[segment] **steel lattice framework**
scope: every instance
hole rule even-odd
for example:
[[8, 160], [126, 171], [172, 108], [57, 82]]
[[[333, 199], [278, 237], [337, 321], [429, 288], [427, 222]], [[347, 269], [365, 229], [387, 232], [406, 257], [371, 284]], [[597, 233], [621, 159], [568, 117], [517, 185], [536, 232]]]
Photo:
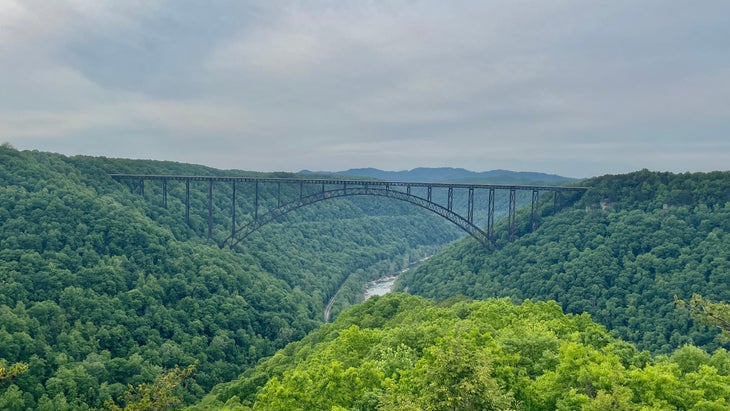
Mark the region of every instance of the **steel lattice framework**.
[[[531, 192], [531, 217], [530, 226], [535, 229], [537, 208], [540, 193], [553, 192], [553, 211], [557, 211], [559, 194], [564, 192], [583, 193], [588, 189], [583, 187], [445, 183], [407, 182], [370, 180], [270, 178], [215, 176], [145, 175], [139, 174], [110, 174], [114, 180], [127, 183], [136, 183], [140, 194], [144, 195], [144, 181], [159, 181], [162, 185], [163, 206], [167, 207], [168, 182], [177, 181], [185, 183], [185, 221], [190, 222], [190, 183], [194, 181], [208, 182], [208, 237], [212, 239], [213, 215], [213, 183], [231, 183], [231, 233], [220, 245], [234, 247], [258, 229], [299, 208], [325, 200], [354, 196], [374, 196], [391, 198], [420, 206], [452, 222], [486, 247], [494, 243], [494, 204], [496, 191], [507, 191], [509, 195], [508, 216], [508, 227], [510, 238], [515, 235], [517, 192], [522, 191]], [[251, 220], [239, 227], [236, 222], [237, 186], [241, 183], [254, 184], [254, 211]], [[487, 220], [486, 231], [475, 224], [474, 217], [476, 191], [485, 191], [489, 194], [486, 204]], [[260, 188], [262, 184], [277, 185], [277, 205], [259, 214]], [[453, 210], [454, 194], [456, 190], [467, 190], [466, 216]], [[298, 186], [298, 195], [288, 199], [282, 195], [281, 186]], [[441, 204], [433, 199], [434, 189], [446, 190], [446, 204]], [[420, 193], [414, 193], [416, 187]], [[312, 192], [312, 186], [317, 190]]]

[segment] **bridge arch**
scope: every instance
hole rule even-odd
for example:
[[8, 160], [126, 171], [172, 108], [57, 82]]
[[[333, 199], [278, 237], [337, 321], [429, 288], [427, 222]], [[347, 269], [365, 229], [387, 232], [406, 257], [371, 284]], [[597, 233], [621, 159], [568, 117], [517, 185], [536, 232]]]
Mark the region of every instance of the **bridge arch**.
[[257, 218], [243, 225], [222, 242], [221, 247], [228, 245], [232, 248], [265, 225], [274, 221], [280, 217], [305, 206], [331, 199], [355, 196], [376, 196], [390, 198], [414, 204], [430, 211], [452, 222], [486, 247], [490, 247], [493, 243], [486, 232], [468, 220], [453, 211], [434, 202], [411, 194], [407, 192], [367, 186], [361, 187], [346, 187], [318, 192], [295, 200], [268, 211]]

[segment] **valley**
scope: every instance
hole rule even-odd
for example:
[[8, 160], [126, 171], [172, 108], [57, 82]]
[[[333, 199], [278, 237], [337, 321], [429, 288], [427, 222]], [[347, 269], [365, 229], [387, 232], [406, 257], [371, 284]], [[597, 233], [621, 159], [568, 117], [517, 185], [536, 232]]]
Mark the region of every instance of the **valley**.
[[0, 0], [0, 411], [730, 411], [730, 24], [730, 1], [462, 1], [342, 1]]
[[[552, 199], [515, 198], [514, 224], [506, 211], [495, 217], [495, 246], [488, 249], [430, 210], [386, 198], [359, 197], [330, 199], [300, 208], [255, 231], [233, 250], [216, 242], [231, 232], [231, 194], [237, 189], [241, 197], [234, 201], [239, 223], [258, 208], [276, 206], [277, 185], [259, 186], [261, 197], [242, 196], [250, 188], [219, 184], [210, 196], [205, 185], [191, 185], [187, 209], [185, 185], [145, 185], [144, 194], [107, 176], [114, 173], [272, 178], [297, 176], [224, 170], [180, 163], [61, 155], [0, 146], [0, 367], [11, 372], [0, 378], [0, 409], [83, 410], [134, 404], [141, 392], [129, 393], [128, 386], [153, 387], [165, 378], [178, 381], [166, 390], [190, 410], [304, 409], [326, 397], [333, 409], [426, 409], [434, 404], [465, 410], [467, 402], [502, 409], [597, 409], [609, 403], [657, 409], [721, 409], [730, 402], [730, 361], [721, 329], [675, 302], [692, 300], [696, 294], [718, 303], [730, 301], [730, 207], [730, 176], [727, 172], [674, 174], [643, 171], [580, 181], [589, 191], [556, 211]], [[417, 395], [439, 380], [480, 395], [466, 399], [433, 389], [430, 396]], [[466, 352], [465, 379], [449, 374], [454, 352]], [[468, 197], [453, 196], [454, 209], [469, 210]], [[495, 209], [509, 209], [510, 198], [496, 199]], [[688, 394], [701, 378], [705, 386], [703, 393]], [[383, 295], [395, 275], [395, 290], [408, 292]], [[367, 284], [377, 294], [363, 302]], [[539, 174], [524, 176], [534, 183]]]

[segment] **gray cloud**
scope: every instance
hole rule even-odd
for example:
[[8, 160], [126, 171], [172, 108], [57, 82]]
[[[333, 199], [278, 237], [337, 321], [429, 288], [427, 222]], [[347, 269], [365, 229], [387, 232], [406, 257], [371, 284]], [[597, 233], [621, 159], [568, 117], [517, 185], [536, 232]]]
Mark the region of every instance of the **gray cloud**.
[[499, 168], [553, 172], [571, 176], [586, 176], [645, 168], [676, 171], [727, 169], [730, 147], [726, 142], [730, 123], [730, 30], [725, 22], [730, 6], [726, 1], [683, 2], [679, 1], [455, 1], [310, 1], [182, 2], [178, 1], [2, 0], [0, 8], [0, 139], [19, 147], [67, 153], [179, 160], [221, 167], [260, 170], [337, 169], [368, 166], [392, 169], [445, 165], [480, 170]]

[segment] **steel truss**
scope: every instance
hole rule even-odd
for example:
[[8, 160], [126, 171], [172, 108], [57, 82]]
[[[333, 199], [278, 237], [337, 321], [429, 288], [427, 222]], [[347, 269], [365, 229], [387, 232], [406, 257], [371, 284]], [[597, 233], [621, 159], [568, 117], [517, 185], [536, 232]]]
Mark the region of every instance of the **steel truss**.
[[[553, 192], [553, 212], [557, 211], [559, 194], [563, 192], [585, 192], [588, 188], [578, 187], [502, 185], [486, 184], [461, 184], [359, 180], [303, 179], [235, 177], [111, 174], [112, 178], [120, 182], [132, 183], [137, 182], [139, 193], [144, 196], [144, 182], [149, 180], [162, 182], [163, 198], [163, 206], [168, 207], [168, 181], [181, 181], [185, 183], [185, 218], [188, 225], [190, 216], [190, 181], [207, 181], [208, 207], [208, 237], [212, 239], [213, 217], [213, 182], [228, 182], [232, 184], [231, 221], [231, 234], [219, 245], [234, 247], [258, 229], [299, 208], [325, 200], [354, 196], [375, 196], [391, 198], [417, 205], [434, 213], [455, 224], [484, 246], [491, 247], [494, 243], [494, 212], [495, 192], [503, 189], [509, 192], [508, 214], [507, 218], [509, 240], [513, 239], [516, 233], [516, 191], [531, 191], [531, 210], [530, 225], [532, 230], [536, 229], [539, 192]], [[236, 209], [237, 184], [242, 182], [255, 184], [254, 197], [254, 210], [252, 220], [237, 228]], [[488, 194], [486, 231], [474, 224], [475, 190], [487, 190]], [[277, 207], [260, 214], [259, 210], [260, 184], [277, 184]], [[468, 189], [468, 198], [466, 216], [453, 211], [453, 197], [455, 189]], [[282, 200], [281, 185], [290, 184], [298, 185], [299, 197], [288, 201]], [[447, 188], [446, 207], [436, 202], [432, 198], [434, 188]], [[425, 197], [413, 194], [413, 187], [425, 188]], [[306, 192], [305, 186], [311, 190], [312, 185], [318, 190], [313, 193]]]

